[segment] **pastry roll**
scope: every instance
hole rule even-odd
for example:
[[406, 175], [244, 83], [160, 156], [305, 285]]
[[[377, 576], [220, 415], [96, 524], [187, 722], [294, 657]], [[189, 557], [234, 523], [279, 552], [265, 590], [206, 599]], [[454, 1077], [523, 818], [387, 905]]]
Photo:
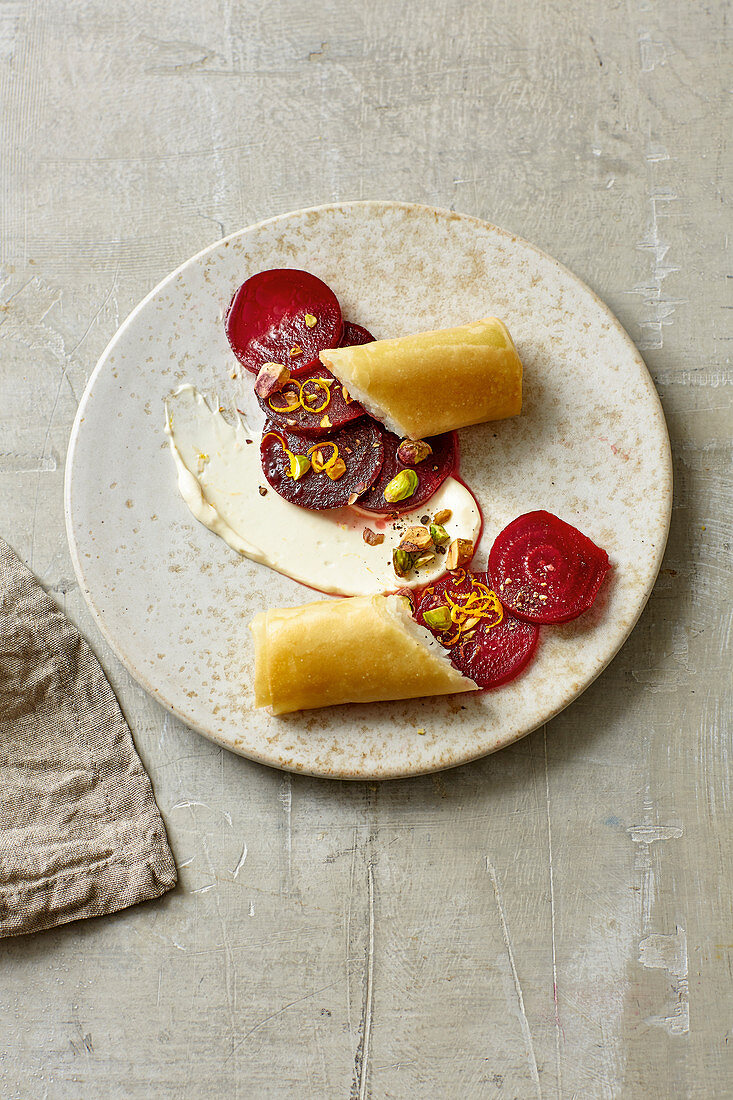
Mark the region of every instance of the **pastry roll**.
[[334, 600], [324, 600], [293, 608], [267, 610], [258, 614], [251, 623], [255, 645], [255, 706], [269, 706], [274, 715], [338, 704], [404, 699], [476, 690], [476, 684], [451, 666], [447, 652], [428, 631], [413, 620], [408, 599], [398, 595], [378, 595]]
[[319, 358], [364, 408], [396, 435], [416, 439], [487, 421], [503, 419], [519, 414], [522, 403], [522, 365], [508, 330], [502, 321], [491, 317], [458, 327], [427, 332], [355, 346], [324, 350]]

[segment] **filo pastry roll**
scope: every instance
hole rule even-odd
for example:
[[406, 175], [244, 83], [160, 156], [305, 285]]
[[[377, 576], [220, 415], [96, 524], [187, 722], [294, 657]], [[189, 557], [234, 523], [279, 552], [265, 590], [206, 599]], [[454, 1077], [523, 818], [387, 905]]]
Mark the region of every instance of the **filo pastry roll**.
[[522, 364], [507, 327], [498, 318], [488, 317], [462, 326], [427, 332], [355, 346], [324, 350], [319, 358], [364, 408], [396, 435], [416, 439], [487, 421], [504, 419], [519, 414], [522, 403]]
[[398, 595], [377, 595], [315, 602], [294, 608], [272, 609], [259, 613], [251, 623], [255, 645], [255, 706], [269, 707], [274, 715], [338, 704], [396, 700], [476, 690], [476, 684], [454, 668], [441, 644], [412, 618], [409, 599]]

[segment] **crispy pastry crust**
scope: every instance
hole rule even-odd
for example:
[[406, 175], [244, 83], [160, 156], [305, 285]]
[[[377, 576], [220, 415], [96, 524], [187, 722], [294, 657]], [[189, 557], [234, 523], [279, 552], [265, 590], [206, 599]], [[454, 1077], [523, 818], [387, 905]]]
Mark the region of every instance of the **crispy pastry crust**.
[[257, 615], [251, 624], [255, 643], [255, 706], [269, 706], [275, 715], [331, 705], [403, 699], [476, 690], [476, 685], [451, 666], [444, 648], [412, 619], [408, 600], [404, 596], [372, 596], [320, 601], [293, 608], [268, 610]]
[[397, 435], [417, 439], [478, 423], [506, 418], [519, 414], [522, 403], [522, 365], [508, 329], [500, 319], [489, 317], [462, 326], [320, 352], [320, 359], [367, 411]]

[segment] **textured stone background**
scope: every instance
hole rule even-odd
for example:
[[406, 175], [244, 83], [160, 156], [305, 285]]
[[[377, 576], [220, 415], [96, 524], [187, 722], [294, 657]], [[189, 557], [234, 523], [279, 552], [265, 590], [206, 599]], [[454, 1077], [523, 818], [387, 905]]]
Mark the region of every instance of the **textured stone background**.
[[[89, 636], [116, 687], [151, 775], [181, 869], [181, 887], [161, 903], [0, 946], [2, 968], [0, 1090], [7, 1097], [374, 1097], [724, 1097], [733, 1090], [729, 1052], [731, 872], [728, 757], [731, 725], [729, 681], [731, 490], [729, 204], [730, 6], [665, 0], [402, 3], [319, 0], [229, 3], [6, 0], [0, 6], [2, 253], [0, 336], [0, 530]], [[630, 642], [603, 677], [552, 725], [484, 762], [430, 778], [379, 785], [341, 785], [275, 773], [220, 751], [167, 716], [133, 684], [102, 643], [75, 585], [63, 530], [63, 457], [78, 398], [98, 356], [124, 316], [170, 269], [226, 232], [287, 209], [359, 197], [414, 199], [479, 215], [536, 242], [584, 278], [615, 311], [646, 357], [663, 400], [675, 450], [676, 497], [670, 545], [655, 593]]]

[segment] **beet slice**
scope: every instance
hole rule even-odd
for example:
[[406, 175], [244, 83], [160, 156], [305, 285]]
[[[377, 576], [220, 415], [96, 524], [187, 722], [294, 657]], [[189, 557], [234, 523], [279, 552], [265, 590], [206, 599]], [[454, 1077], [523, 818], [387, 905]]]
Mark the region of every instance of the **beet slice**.
[[346, 347], [360, 345], [372, 342], [376, 339], [367, 329], [354, 323], [348, 321], [344, 321], [344, 326], [340, 344], [341, 347]]
[[[260, 405], [272, 423], [297, 432], [322, 436], [351, 422], [364, 415], [364, 408], [354, 400], [347, 401], [341, 384], [328, 369], [317, 361], [310, 364], [279, 392], [267, 399], [257, 398]], [[296, 408], [282, 411], [272, 406], [285, 405], [289, 394], [298, 394], [303, 386], [304, 404], [312, 403], [317, 409], [322, 406], [326, 397], [326, 390], [311, 380], [316, 378], [330, 382], [328, 386], [329, 399], [327, 407], [318, 412], [308, 411], [300, 405]], [[325, 417], [329, 423], [323, 423]]]
[[[482, 688], [497, 687], [514, 679], [527, 666], [535, 651], [539, 637], [539, 628], [534, 624], [520, 620], [504, 607], [502, 621], [497, 625], [489, 628], [480, 619], [471, 638], [464, 641], [460, 639], [449, 648], [451, 664]], [[472, 590], [471, 577], [491, 588], [489, 573], [464, 574], [462, 570], [447, 575], [424, 590], [413, 614], [417, 622], [426, 627], [424, 612], [446, 604], [446, 593], [459, 603], [461, 595], [466, 595]], [[439, 641], [445, 636], [428, 627]]]
[[[455, 432], [446, 433], [426, 439], [433, 451], [432, 455], [414, 467], [408, 467], [398, 459], [397, 450], [401, 442], [399, 437], [385, 430], [384, 435], [385, 452], [383, 465], [378, 478], [370, 489], [358, 502], [359, 509], [380, 514], [404, 512], [418, 508], [428, 501], [448, 476], [452, 475], [458, 464], [458, 438]], [[390, 480], [404, 469], [413, 469], [418, 477], [418, 485], [413, 495], [401, 502], [391, 503], [384, 498], [384, 489]]]
[[[294, 269], [271, 269], [255, 274], [239, 287], [232, 299], [225, 321], [227, 337], [237, 359], [249, 371], [256, 374], [265, 362], [285, 363], [292, 369], [316, 359], [320, 351], [339, 346], [343, 327], [342, 315], [337, 298], [326, 284], [310, 273]], [[307, 322], [307, 317], [317, 319], [311, 328]], [[300, 349], [294, 356], [289, 353], [294, 349]]]
[[513, 521], [497, 536], [489, 555], [489, 572], [495, 589], [504, 604], [523, 620], [536, 623], [561, 623], [575, 618], [591, 607], [610, 566], [607, 553], [578, 530], [549, 512], [539, 510], [522, 515]]
[[[346, 506], [355, 495], [363, 492], [377, 477], [384, 457], [383, 432], [375, 422], [365, 417], [360, 420], [320, 439], [269, 423], [265, 425], [261, 445], [261, 457], [264, 476], [273, 489], [290, 502], [305, 508], [316, 510]], [[333, 444], [346, 465], [346, 472], [336, 480], [332, 480], [325, 471], [319, 472], [311, 468], [297, 481], [290, 476], [290, 458], [281, 444], [283, 439], [288, 450], [297, 455], [307, 455], [309, 450], [320, 443], [323, 444], [322, 456], [327, 461], [333, 453]]]

